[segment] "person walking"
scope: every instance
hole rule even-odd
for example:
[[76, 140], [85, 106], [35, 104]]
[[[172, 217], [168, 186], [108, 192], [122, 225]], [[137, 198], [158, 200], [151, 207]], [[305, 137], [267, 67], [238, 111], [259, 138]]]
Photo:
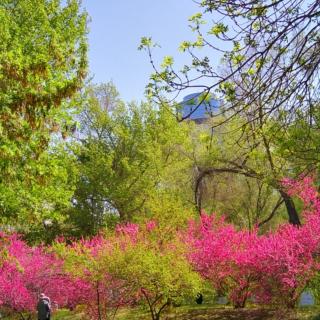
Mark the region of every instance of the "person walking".
[[51, 312], [50, 299], [43, 293], [41, 293], [39, 299], [37, 306], [38, 318], [38, 320], [50, 320], [51, 316]]

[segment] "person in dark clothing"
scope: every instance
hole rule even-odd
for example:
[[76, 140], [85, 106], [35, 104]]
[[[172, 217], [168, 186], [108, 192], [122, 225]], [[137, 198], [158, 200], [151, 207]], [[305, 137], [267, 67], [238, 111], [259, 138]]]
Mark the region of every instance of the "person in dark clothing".
[[196, 297], [196, 300], [195, 300], [197, 304], [202, 304], [203, 302], [203, 295], [200, 293], [198, 293]]
[[51, 310], [50, 303], [50, 299], [47, 297], [42, 293], [40, 296], [37, 306], [38, 318], [38, 320], [50, 320], [51, 316]]

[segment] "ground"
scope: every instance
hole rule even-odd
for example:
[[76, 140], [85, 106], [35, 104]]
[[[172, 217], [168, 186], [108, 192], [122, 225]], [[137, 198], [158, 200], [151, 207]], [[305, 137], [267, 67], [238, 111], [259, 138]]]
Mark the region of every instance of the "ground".
[[[278, 319], [285, 320], [320, 320], [320, 307], [298, 309], [294, 312], [290, 313], [284, 310], [277, 311], [270, 309], [252, 308], [240, 310], [236, 310], [228, 307], [225, 308], [208, 306], [204, 305], [205, 306], [185, 307], [175, 308], [169, 313], [163, 315], [163, 320], [175, 319], [180, 320], [230, 320], [274, 320]], [[132, 310], [124, 309], [118, 312], [114, 320], [149, 320], [150, 318], [149, 314], [145, 311], [136, 309]], [[67, 311], [61, 311], [53, 317], [54, 320], [80, 320], [81, 316], [78, 314], [71, 313]]]

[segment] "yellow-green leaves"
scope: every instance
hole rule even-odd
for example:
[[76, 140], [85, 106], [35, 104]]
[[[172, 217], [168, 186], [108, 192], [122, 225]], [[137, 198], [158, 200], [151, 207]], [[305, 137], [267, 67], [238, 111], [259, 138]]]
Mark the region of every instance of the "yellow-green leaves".
[[[155, 198], [164, 196], [176, 187], [175, 182], [170, 180], [172, 175], [180, 175], [181, 170], [191, 165], [184, 155], [189, 143], [188, 126], [178, 123], [174, 115], [166, 106], [156, 107], [146, 103], [137, 104], [133, 103], [125, 105], [115, 96], [116, 92], [109, 85], [101, 85], [88, 88], [89, 101], [81, 116], [83, 132], [87, 135], [82, 139], [82, 144], [77, 152], [79, 159], [80, 177], [75, 195], [77, 204], [72, 216], [72, 221], [85, 233], [94, 234], [107, 224], [108, 213], [118, 213], [121, 219], [131, 219], [149, 212], [153, 206]], [[102, 104], [108, 99], [100, 99], [105, 95], [112, 102], [112, 107]], [[166, 57], [165, 65], [170, 65], [172, 61], [171, 57]], [[88, 204], [87, 198], [92, 198], [92, 205]]]
[[219, 88], [225, 95], [227, 101], [233, 101], [235, 98], [236, 88], [235, 83], [225, 81], [227, 82], [222, 83]]
[[183, 52], [190, 48], [192, 45], [190, 41], [184, 41], [180, 44], [179, 49], [179, 50]]
[[206, 24], [206, 21], [203, 19], [201, 18], [203, 17], [202, 13], [197, 13], [193, 15], [188, 19], [191, 23], [190, 27], [192, 31], [194, 31], [198, 30], [200, 25]]
[[172, 56], [165, 56], [163, 59], [163, 61], [161, 65], [162, 68], [164, 69], [172, 66], [174, 62], [174, 60]]
[[[2, 89], [0, 95], [0, 102], [3, 107], [9, 107], [13, 114], [1, 112], [0, 117], [9, 117], [18, 124], [20, 120], [27, 120], [33, 131], [43, 129], [44, 123], [48, 126], [49, 111], [53, 108], [60, 108], [63, 100], [74, 96], [75, 92], [80, 89], [86, 73], [87, 61], [87, 55], [86, 51], [87, 43], [86, 35], [87, 31], [86, 20], [86, 14], [81, 11], [78, 0], [69, 1], [65, 6], [57, 5], [56, 1], [46, 1], [42, 0], [34, 1], [22, 0], [15, 4], [15, 10], [10, 9], [11, 0], [4, 0], [0, 5], [0, 12], [3, 17], [0, 21], [0, 30], [6, 30], [0, 33], [0, 60], [1, 70], [0, 85]], [[26, 139], [30, 138], [28, 132], [20, 131]], [[19, 112], [19, 120], [14, 116], [15, 112]], [[14, 139], [13, 134], [9, 138]]]
[[206, 22], [201, 18], [203, 17], [202, 13], [196, 13], [190, 17], [189, 18], [188, 20], [191, 22], [198, 24], [203, 24]]
[[228, 30], [228, 26], [222, 23], [218, 23], [214, 25], [208, 32], [208, 34], [211, 34], [217, 36], [221, 35], [222, 33], [226, 33]]
[[151, 37], [142, 37], [140, 41], [140, 44], [138, 48], [140, 50], [144, 49], [148, 47], [152, 47], [153, 44], [152, 39]]
[[263, 6], [258, 6], [254, 7], [251, 11], [251, 15], [259, 17], [263, 16], [267, 14], [267, 8]]

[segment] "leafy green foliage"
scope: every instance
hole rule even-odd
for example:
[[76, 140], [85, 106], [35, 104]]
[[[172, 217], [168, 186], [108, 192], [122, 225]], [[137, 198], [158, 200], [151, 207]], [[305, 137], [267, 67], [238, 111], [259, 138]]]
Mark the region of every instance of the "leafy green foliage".
[[1, 223], [8, 227], [21, 228], [25, 231], [36, 228], [40, 230], [44, 219], [50, 219], [51, 223], [61, 221], [63, 209], [67, 207], [73, 192], [73, 158], [64, 149], [58, 138], [60, 132], [65, 139], [67, 132], [74, 131], [72, 116], [74, 103], [77, 92], [82, 86], [86, 74], [87, 64], [87, 16], [81, 9], [79, 0], [71, 0], [63, 3], [59, 0], [25, 0], [19, 1], [5, 0], [0, 3], [0, 155], [0, 201]]
[[[266, 1], [250, 2], [222, 0], [207, 0], [199, 2], [200, 12], [193, 15], [189, 20], [196, 40], [182, 42], [179, 50], [188, 53], [190, 60], [180, 71], [172, 63], [168, 69], [159, 63], [159, 69], [153, 55], [153, 47], [146, 43], [145, 48], [154, 70], [150, 77], [150, 82], [147, 88], [148, 96], [161, 104], [170, 100], [172, 109], [189, 89], [195, 89], [202, 94], [215, 93], [221, 100], [221, 113], [225, 117], [221, 123], [232, 122], [232, 131], [237, 120], [239, 135], [233, 135], [233, 146], [239, 153], [237, 158], [232, 154], [214, 157], [220, 157], [220, 166], [213, 167], [207, 162], [199, 173], [207, 176], [226, 171], [233, 174], [242, 174], [247, 178], [259, 180], [259, 188], [267, 186], [269, 195], [271, 189], [278, 190], [286, 207], [290, 223], [301, 225], [293, 200], [279, 187], [279, 179], [284, 176], [298, 176], [307, 172], [318, 170], [318, 139], [319, 69], [319, 54], [316, 49], [319, 43], [319, 24], [316, 19], [319, 15], [319, 7], [316, 1]], [[177, 117], [180, 121], [188, 119], [193, 111], [181, 118]], [[220, 57], [222, 62], [218, 66], [215, 60]], [[214, 128], [220, 124], [214, 123]], [[272, 209], [270, 217], [274, 215]]]
[[[80, 6], [78, 0], [70, 0], [63, 6], [59, 0], [44, 1], [44, 0], [21, 1], [3, 0], [0, 6], [0, 63], [1, 67], [0, 82], [1, 91], [0, 98], [1, 110], [0, 114], [1, 124], [1, 145], [5, 145], [11, 141], [28, 141], [34, 130], [46, 130], [54, 124], [48, 116], [51, 109], [60, 107], [64, 100], [72, 97], [81, 86], [86, 73], [87, 62], [86, 57], [87, 44], [86, 35], [86, 14], [80, 12]], [[11, 152], [15, 152], [14, 148]]]
[[189, 297], [194, 297], [201, 289], [201, 282], [197, 274], [193, 272], [190, 266], [182, 255], [174, 251], [165, 251], [160, 248], [151, 248], [143, 244], [138, 244], [124, 250], [115, 251], [111, 257], [106, 260], [106, 264], [108, 264], [110, 272], [116, 276], [127, 281], [137, 290], [142, 292], [142, 299], [146, 299], [145, 303], [150, 306], [150, 310], [154, 315], [152, 319], [160, 319], [155, 316], [160, 313], [168, 305], [172, 303], [181, 303], [185, 299]]
[[88, 102], [81, 114], [82, 132], [81, 142], [75, 151], [79, 161], [80, 175], [74, 197], [74, 208], [70, 214], [73, 222], [84, 234], [94, 234], [108, 222], [109, 217], [119, 216], [123, 220], [131, 219], [136, 215], [149, 214], [152, 206], [152, 200], [168, 192], [175, 193], [179, 188], [175, 182], [179, 179], [179, 172], [190, 165], [190, 161], [182, 154], [188, 147], [188, 125], [178, 125], [173, 115], [165, 108], [156, 109], [145, 103], [138, 105], [131, 103], [126, 105], [120, 100], [116, 91], [111, 84], [88, 88]]
[[[283, 220], [285, 210], [279, 201], [281, 186], [278, 182], [285, 176], [291, 176], [291, 162], [282, 155], [276, 139], [274, 135], [275, 123], [266, 121], [261, 127], [259, 123], [253, 122], [247, 126], [245, 117], [238, 116], [223, 124], [226, 118], [222, 117], [208, 120], [205, 126], [199, 126], [195, 132], [195, 139], [199, 143], [194, 145], [196, 158], [195, 194], [199, 208], [210, 212], [215, 211], [225, 213], [229, 220], [242, 227], [252, 228], [269, 217], [277, 216], [275, 223]], [[208, 126], [214, 127], [210, 133]]]
[[[6, 179], [6, 183], [0, 184], [0, 201], [1, 223], [9, 228], [12, 227], [22, 232], [30, 234], [31, 239], [36, 240], [34, 237], [42, 239], [49, 236], [53, 226], [64, 221], [64, 211], [69, 207], [71, 198], [73, 194], [77, 175], [77, 170], [75, 164], [75, 158], [65, 151], [63, 145], [57, 145], [44, 152], [36, 159], [30, 160], [25, 164], [18, 163], [14, 168], [14, 175]], [[45, 229], [43, 223], [47, 220], [49, 224], [49, 230]], [[52, 233], [51, 237], [55, 237]]]

